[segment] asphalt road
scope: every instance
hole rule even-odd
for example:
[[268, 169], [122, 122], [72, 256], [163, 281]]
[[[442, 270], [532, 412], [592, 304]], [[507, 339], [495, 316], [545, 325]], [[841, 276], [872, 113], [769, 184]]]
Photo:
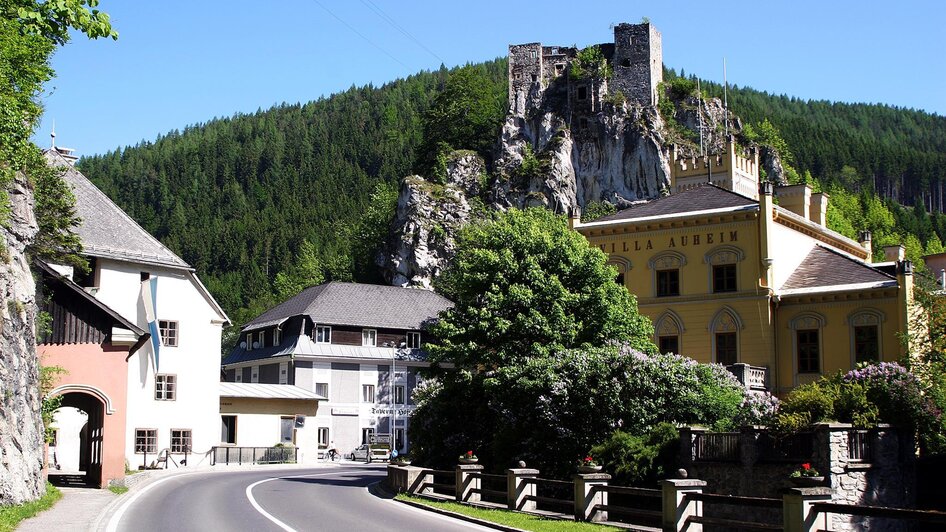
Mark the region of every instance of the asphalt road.
[[264, 470], [196, 473], [170, 477], [149, 487], [127, 502], [110, 520], [107, 528], [108, 532], [277, 531], [451, 531], [492, 530], [421, 510], [369, 493], [367, 486], [381, 480], [385, 474], [384, 466], [342, 465], [308, 469]]

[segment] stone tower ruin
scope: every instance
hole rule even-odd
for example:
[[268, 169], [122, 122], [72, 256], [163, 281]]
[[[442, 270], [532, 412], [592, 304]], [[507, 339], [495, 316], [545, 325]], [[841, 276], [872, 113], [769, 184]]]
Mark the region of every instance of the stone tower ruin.
[[510, 114], [525, 116], [527, 108], [536, 108], [542, 101], [560, 99], [573, 111], [582, 113], [600, 110], [600, 99], [610, 92], [620, 91], [630, 103], [645, 106], [655, 106], [657, 102], [657, 86], [662, 80], [662, 53], [661, 34], [650, 23], [634, 24], [623, 23], [614, 27], [614, 42], [599, 44], [602, 54], [612, 67], [613, 73], [611, 80], [596, 80], [592, 84], [587, 80], [574, 80], [568, 75], [571, 64], [577, 58], [578, 48], [563, 46], [544, 46], [540, 43], [509, 45], [508, 68]]

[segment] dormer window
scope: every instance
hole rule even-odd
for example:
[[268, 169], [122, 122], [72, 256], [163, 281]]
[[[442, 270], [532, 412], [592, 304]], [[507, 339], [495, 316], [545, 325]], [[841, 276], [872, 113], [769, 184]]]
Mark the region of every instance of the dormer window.
[[362, 334], [362, 346], [377, 347], [377, 329], [363, 329]]
[[315, 331], [314, 338], [316, 343], [331, 343], [331, 326], [316, 326]]
[[274, 329], [273, 334], [273, 346], [279, 346], [281, 343], [281, 331], [278, 327]]
[[421, 342], [421, 332], [408, 332], [406, 336], [407, 347], [412, 349], [416, 349], [420, 348]]

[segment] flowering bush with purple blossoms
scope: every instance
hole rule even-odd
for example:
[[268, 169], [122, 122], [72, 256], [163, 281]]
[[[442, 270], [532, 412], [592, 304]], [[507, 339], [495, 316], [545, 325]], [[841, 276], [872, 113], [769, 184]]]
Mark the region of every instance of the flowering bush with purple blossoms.
[[763, 392], [759, 393], [747, 393], [740, 407], [736, 419], [737, 426], [752, 426], [756, 425], [771, 426], [775, 423], [781, 401], [775, 396], [768, 392]]

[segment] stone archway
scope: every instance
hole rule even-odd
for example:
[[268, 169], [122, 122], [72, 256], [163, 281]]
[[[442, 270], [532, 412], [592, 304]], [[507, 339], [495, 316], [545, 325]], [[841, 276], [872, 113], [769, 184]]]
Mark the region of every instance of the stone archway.
[[[71, 468], [61, 470], [51, 467], [49, 471], [49, 479], [54, 485], [100, 487], [104, 485], [103, 472], [104, 420], [108, 403], [98, 394], [88, 391], [76, 391], [54, 390], [53, 393], [62, 397], [60, 410], [75, 409], [88, 416], [84, 423], [80, 422], [70, 425], [68, 429], [74, 432], [68, 435], [61, 433], [56, 444], [62, 443], [65, 447], [57, 446], [56, 453], [76, 453], [76, 460], [69, 459], [68, 464], [78, 466], [76, 471]], [[58, 458], [51, 457], [52, 466]]]

